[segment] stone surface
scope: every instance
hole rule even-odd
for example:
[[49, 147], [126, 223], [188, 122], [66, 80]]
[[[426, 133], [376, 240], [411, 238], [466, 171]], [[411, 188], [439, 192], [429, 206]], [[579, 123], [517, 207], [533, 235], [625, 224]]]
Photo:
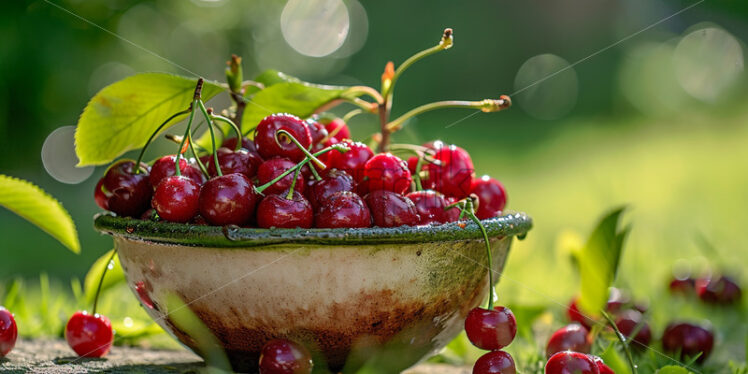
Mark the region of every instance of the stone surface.
[[[205, 366], [200, 358], [187, 350], [174, 351], [170, 350], [156, 350], [126, 347], [114, 347], [106, 358], [96, 359], [78, 358], [64, 340], [19, 340], [14, 350], [5, 358], [0, 358], [0, 374], [20, 374], [24, 373], [39, 374], [62, 374], [97, 373], [130, 374], [141, 373], [145, 374], [200, 373], [207, 371]], [[467, 374], [471, 372], [470, 368], [433, 364], [423, 364], [406, 371], [406, 374]]]

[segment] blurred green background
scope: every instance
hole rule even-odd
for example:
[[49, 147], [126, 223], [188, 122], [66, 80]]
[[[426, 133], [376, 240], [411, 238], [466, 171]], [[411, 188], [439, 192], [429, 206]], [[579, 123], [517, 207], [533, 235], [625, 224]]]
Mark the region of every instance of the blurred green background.
[[[617, 205], [630, 204], [626, 219], [634, 226], [623, 258], [618, 283], [644, 299], [658, 296], [674, 266], [692, 268], [699, 273], [714, 269], [740, 276], [748, 264], [748, 208], [748, 80], [743, 68], [748, 36], [748, 3], [739, 1], [609, 0], [436, 2], [432, 1], [346, 1], [344, 9], [307, 9], [298, 5], [294, 14], [323, 14], [334, 22], [312, 23], [303, 30], [283, 26], [284, 1], [193, 0], [117, 1], [50, 0], [4, 2], [0, 21], [0, 172], [31, 180], [61, 200], [78, 225], [83, 249], [80, 255], [71, 254], [51, 238], [6, 210], [0, 210], [0, 283], [14, 277], [36, 277], [41, 271], [60, 281], [82, 276], [95, 259], [111, 248], [111, 239], [93, 231], [92, 216], [98, 211], [91, 193], [104, 168], [100, 167], [79, 184], [64, 184], [66, 166], [42, 161], [42, 147], [49, 134], [58, 127], [74, 125], [88, 99], [105, 85], [137, 72], [163, 71], [222, 80], [226, 60], [232, 52], [242, 56], [246, 78], [272, 67], [312, 82], [377, 86], [386, 61], [399, 63], [416, 51], [435, 45], [446, 26], [455, 29], [455, 47], [412, 66], [396, 87], [393, 116], [428, 101], [451, 99], [475, 100], [513, 93], [514, 107], [504, 113], [486, 114], [454, 109], [428, 113], [412, 121], [396, 136], [399, 141], [419, 143], [438, 138], [470, 150], [478, 172], [492, 175], [507, 185], [510, 209], [526, 211], [535, 219], [535, 227], [526, 240], [515, 245], [498, 290], [502, 303], [563, 304], [577, 290], [577, 280], [559, 242], [569, 231], [586, 235], [599, 215]], [[355, 137], [365, 137], [376, 129], [374, 117], [358, 116], [350, 124]], [[696, 238], [707, 237], [718, 252], [705, 251]], [[164, 140], [150, 154], [172, 152]], [[82, 179], [88, 174], [85, 170], [69, 178]], [[299, 52], [327, 55], [313, 58]], [[90, 20], [110, 33], [82, 20]], [[668, 18], [694, 3], [692, 8]]]

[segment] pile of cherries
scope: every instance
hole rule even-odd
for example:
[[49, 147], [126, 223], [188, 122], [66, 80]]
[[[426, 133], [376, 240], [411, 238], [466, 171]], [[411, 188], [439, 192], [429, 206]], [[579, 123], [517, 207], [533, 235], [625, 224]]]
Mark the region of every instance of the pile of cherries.
[[696, 295], [702, 302], [713, 305], [722, 306], [736, 305], [742, 299], [742, 291], [740, 287], [731, 277], [724, 275], [706, 276], [695, 278], [687, 274], [686, 275], [674, 276], [669, 283], [669, 291], [673, 294], [688, 296]]
[[348, 126], [340, 119], [329, 121], [314, 119], [303, 120], [290, 114], [274, 114], [263, 119], [254, 130], [253, 140], [229, 138], [212, 154], [191, 160], [171, 155], [162, 157], [150, 165], [129, 160], [121, 160], [111, 165], [96, 186], [94, 196], [98, 205], [121, 216], [200, 224], [269, 228], [345, 228], [410, 226], [456, 222], [460, 214], [460, 209], [446, 209], [449, 205], [473, 195], [476, 208], [475, 215], [481, 219], [496, 217], [505, 208], [506, 192], [501, 182], [487, 176], [476, 178], [471, 158], [464, 149], [437, 141], [420, 146], [406, 145], [392, 145], [393, 151], [404, 150], [415, 154], [406, 161], [388, 152], [375, 154], [367, 144], [351, 141]]
[[516, 367], [512, 355], [502, 350], [514, 340], [517, 330], [517, 323], [514, 315], [510, 309], [503, 306], [492, 307], [490, 300], [488, 309], [478, 307], [473, 309], [469, 312], [465, 321], [465, 332], [471, 343], [478, 348], [489, 351], [478, 359], [473, 366], [473, 374], [516, 374]]

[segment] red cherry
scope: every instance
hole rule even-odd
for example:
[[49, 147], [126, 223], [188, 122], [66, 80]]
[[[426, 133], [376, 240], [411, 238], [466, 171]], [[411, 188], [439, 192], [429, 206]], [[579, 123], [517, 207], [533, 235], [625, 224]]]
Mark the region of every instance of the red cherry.
[[[257, 149], [255, 143], [251, 140], [245, 137], [242, 137], [242, 143], [241, 148], [245, 149], [251, 153], [257, 153]], [[224, 140], [221, 146], [226, 148], [230, 150], [236, 150], [237, 137], [232, 137]]]
[[475, 214], [480, 219], [487, 219], [495, 217], [501, 214], [505, 207], [507, 200], [506, 192], [504, 187], [499, 181], [488, 176], [483, 177], [472, 180], [471, 193], [478, 196], [478, 208]]
[[375, 225], [381, 227], [397, 227], [405, 225], [412, 226], [417, 225], [420, 219], [415, 206], [411, 200], [404, 196], [390, 191], [382, 190], [375, 190], [366, 195], [365, 199]]
[[469, 312], [465, 321], [465, 330], [468, 338], [474, 346], [486, 350], [498, 350], [508, 345], [514, 340], [517, 330], [517, 325], [515, 317], [510, 309], [502, 306], [497, 306], [492, 310], [478, 308], [474, 308]]
[[292, 341], [281, 339], [275, 339], [265, 344], [262, 349], [259, 361], [259, 374], [308, 374], [312, 372], [313, 365], [311, 355], [307, 349], [301, 345]]
[[311, 204], [302, 194], [297, 191], [293, 192], [292, 199], [287, 199], [288, 190], [279, 195], [274, 194], [268, 195], [259, 203], [257, 210], [257, 223], [259, 227], [264, 228], [308, 228], [312, 227], [313, 221], [313, 212]]
[[684, 278], [673, 278], [668, 286], [670, 293], [675, 294], [689, 295], [695, 292], [695, 279], [689, 277]]
[[[257, 168], [258, 162], [253, 162], [252, 157], [258, 158], [245, 149], [241, 149], [237, 151], [222, 147], [217, 150], [217, 155], [222, 174], [226, 175], [227, 174], [238, 173], [243, 174], [249, 178], [254, 177], [257, 172]], [[217, 173], [214, 160], [210, 154], [205, 164], [211, 177], [217, 176]]]
[[730, 278], [726, 276], [721, 276], [718, 278], [703, 278], [696, 280], [695, 285], [696, 290], [699, 297], [702, 301], [713, 304], [721, 304], [726, 305], [738, 302], [741, 298], [742, 292], [739, 286]]
[[[419, 158], [418, 156], [412, 156], [408, 158], [406, 162], [409, 170], [411, 174], [413, 177], [416, 173], [417, 165]], [[422, 164], [422, 168], [423, 170], [423, 166]]]
[[558, 352], [569, 350], [577, 352], [588, 353], [590, 352], [592, 342], [586, 327], [576, 323], [572, 323], [560, 329], [553, 333], [548, 342], [546, 349], [546, 356], [550, 357]]
[[326, 199], [336, 192], [347, 191], [354, 191], [355, 183], [352, 177], [344, 171], [336, 169], [329, 169], [327, 173], [319, 181], [315, 180], [311, 180], [306, 189], [307, 195], [315, 209], [324, 203]]
[[544, 372], [546, 374], [598, 374], [600, 373], [597, 365], [589, 355], [579, 352], [563, 351], [552, 355], [546, 364]]
[[330, 122], [325, 125], [325, 130], [326, 128], [328, 134], [334, 134], [329, 137], [339, 140], [337, 141], [342, 141], [346, 139], [352, 139], [350, 132], [346, 123], [340, 118], [336, 118]]
[[212, 224], [221, 226], [230, 224], [241, 225], [247, 222], [254, 215], [256, 203], [259, 198], [251, 181], [243, 174], [237, 174], [235, 173], [213, 178], [208, 181], [203, 185], [199, 197], [199, 211], [202, 217]]
[[343, 191], [332, 194], [326, 201], [317, 211], [314, 218], [315, 227], [322, 228], [362, 228], [371, 226], [371, 215], [367, 206], [358, 194], [348, 191]]
[[627, 293], [622, 290], [615, 287], [610, 287], [608, 300], [606, 304], [606, 310], [611, 313], [615, 314], [623, 310], [629, 309], [634, 306], [630, 297]]
[[321, 145], [320, 142], [328, 136], [328, 132], [323, 124], [320, 123], [313, 118], [308, 118], [306, 122], [309, 129], [312, 140], [313, 145]]
[[104, 182], [104, 178], [101, 178], [98, 182], [95, 188], [94, 194], [95, 202], [101, 209], [108, 210], [108, 198], [102, 188]]
[[328, 161], [327, 166], [345, 171], [353, 177], [356, 182], [361, 182], [364, 176], [364, 167], [367, 161], [374, 155], [372, 150], [367, 145], [357, 142], [347, 141], [343, 143], [351, 149], [344, 153], [339, 152], [335, 150], [330, 151], [327, 160]]
[[662, 344], [664, 351], [673, 354], [679, 354], [679, 358], [695, 357], [697, 354], [702, 353], [697, 360], [698, 363], [703, 362], [709, 355], [713, 347], [714, 341], [714, 335], [709, 329], [690, 323], [671, 323], [666, 328], [662, 337]]
[[171, 176], [162, 180], [158, 185], [153, 195], [152, 205], [162, 219], [174, 222], [187, 222], [194, 217], [198, 213], [199, 207], [200, 185], [193, 180], [184, 176]]
[[149, 180], [149, 174], [150, 170], [146, 164], [141, 163], [140, 173], [135, 173], [136, 169], [134, 160], [120, 160], [111, 165], [107, 170], [104, 176], [100, 190], [107, 199], [106, 205], [109, 210], [120, 216], [135, 217], [139, 217], [142, 213], [148, 209], [153, 189], [150, 185]]
[[601, 358], [597, 356], [591, 355], [587, 355], [591, 358], [592, 358], [598, 369], [599, 373], [600, 374], [615, 374], [615, 372], [608, 366], [607, 366]]
[[[149, 181], [154, 190], [164, 178], [175, 175], [175, 165], [176, 155], [168, 155], [162, 157], [156, 161], [151, 169], [150, 174]], [[180, 170], [182, 175], [191, 179], [201, 186], [204, 181], [203, 176], [199, 169], [190, 164], [184, 158], [180, 157]]]
[[434, 189], [446, 195], [460, 199], [468, 196], [471, 190], [474, 173], [474, 169], [472, 161], [468, 153], [463, 149], [453, 145], [448, 146], [437, 149], [433, 158], [439, 163], [427, 163], [426, 168], [429, 174], [428, 178], [423, 178], [426, 182], [424, 188]]
[[414, 191], [406, 195], [415, 205], [420, 218], [419, 225], [434, 224], [439, 224], [451, 222], [456, 222], [459, 217], [460, 211], [457, 207], [447, 210], [443, 209], [450, 204], [442, 194], [432, 190]]
[[[642, 321], [643, 319], [642, 313], [636, 310], [630, 309], [622, 311], [615, 322], [618, 329], [627, 338], [633, 338], [634, 344], [631, 345], [637, 349], [644, 349], [650, 344], [652, 337], [651, 329], [647, 323]], [[632, 337], [632, 334], [641, 322], [641, 326], [635, 336]]]
[[273, 114], [262, 119], [256, 128], [254, 139], [259, 153], [265, 160], [274, 157], [283, 157], [298, 162], [305, 158], [305, 155], [291, 140], [284, 136], [276, 136], [279, 130], [284, 130], [291, 134], [305, 149], [310, 149], [312, 142], [311, 134], [308, 125], [303, 121], [297, 117], [289, 114]]
[[0, 306], [0, 358], [7, 356], [10, 351], [14, 348], [18, 336], [17, 326], [13, 315], [3, 307]]
[[364, 170], [364, 175], [368, 180], [368, 185], [369, 191], [382, 190], [391, 191], [400, 194], [404, 194], [410, 187], [412, 180], [411, 175], [406, 163], [399, 158], [389, 153], [382, 153], [374, 156], [365, 163]]
[[478, 359], [474, 364], [472, 374], [516, 374], [516, 369], [514, 361], [511, 355], [503, 351], [493, 351], [485, 354]]
[[104, 357], [109, 351], [113, 341], [113, 331], [109, 319], [101, 314], [90, 315], [85, 311], [79, 311], [72, 315], [67, 324], [65, 330], [65, 337], [70, 347], [81, 357]]
[[[279, 176], [284, 172], [294, 167], [296, 164], [288, 159], [282, 158], [274, 158], [263, 162], [258, 170], [257, 175], [258, 181], [260, 185], [264, 185]], [[266, 188], [263, 192], [266, 194], [281, 194], [284, 190], [288, 190], [293, 182], [295, 172], [291, 172], [283, 178]], [[305, 185], [301, 172], [296, 180], [295, 189], [296, 190], [303, 193]]]
[[577, 302], [577, 297], [571, 300], [567, 309], [567, 316], [571, 322], [576, 322], [580, 324], [589, 330], [594, 322], [591, 318], [587, 317], [579, 310]]

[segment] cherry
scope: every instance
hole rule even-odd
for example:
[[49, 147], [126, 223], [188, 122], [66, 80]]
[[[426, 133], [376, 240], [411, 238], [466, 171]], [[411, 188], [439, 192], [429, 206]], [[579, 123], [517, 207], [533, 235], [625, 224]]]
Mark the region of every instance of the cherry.
[[[243, 174], [249, 178], [254, 177], [258, 170], [257, 170], [259, 163], [250, 161], [253, 157], [258, 158], [257, 156], [253, 156], [249, 151], [242, 149], [236, 151], [226, 148], [219, 148], [217, 151], [218, 162], [221, 169], [222, 174], [227, 174], [238, 173]], [[212, 155], [209, 155], [205, 163], [208, 169], [209, 174], [213, 177], [217, 176], [217, 172]]]
[[606, 311], [613, 313], [617, 313], [622, 310], [626, 309], [630, 309], [633, 305], [630, 297], [623, 291], [615, 287], [610, 287], [608, 300], [606, 306]]
[[683, 278], [673, 278], [670, 282], [668, 287], [671, 294], [681, 294], [686, 295], [691, 294], [695, 292], [695, 279], [688, 277]]
[[3, 307], [0, 306], [0, 358], [7, 356], [10, 351], [14, 348], [18, 336], [17, 326], [13, 315]]
[[[242, 142], [241, 147], [251, 153], [257, 153], [257, 148], [255, 142], [243, 136], [241, 142]], [[230, 150], [236, 150], [237, 137], [232, 137], [224, 140], [221, 146]]]
[[[154, 163], [151, 169], [149, 179], [150, 185], [155, 189], [161, 181], [165, 178], [176, 174], [175, 164], [176, 156], [174, 155], [168, 155], [160, 158]], [[200, 170], [192, 165], [190, 165], [186, 159], [180, 157], [180, 171], [182, 175], [191, 179], [196, 182], [199, 187], [205, 181]]]
[[365, 163], [364, 170], [364, 177], [368, 179], [368, 185], [369, 191], [382, 190], [391, 191], [400, 194], [404, 194], [410, 186], [412, 181], [411, 174], [405, 162], [399, 158], [389, 153], [381, 153], [374, 156]]
[[589, 355], [583, 353], [570, 351], [564, 351], [553, 354], [546, 363], [544, 373], [547, 374], [598, 374], [600, 373], [597, 365]]
[[102, 188], [104, 182], [104, 178], [101, 178], [97, 183], [94, 193], [95, 202], [101, 209], [108, 210], [108, 198], [104, 192]]
[[417, 225], [420, 219], [415, 206], [411, 200], [404, 196], [387, 190], [375, 190], [366, 195], [365, 200], [370, 211], [375, 226], [384, 227], [396, 227], [405, 225], [412, 226]]
[[358, 194], [348, 191], [341, 191], [334, 194], [327, 198], [325, 204], [321, 205], [315, 215], [314, 219], [315, 227], [322, 228], [359, 228], [371, 226], [371, 215], [367, 206]]
[[508, 345], [514, 340], [517, 330], [516, 318], [510, 309], [502, 306], [497, 306], [492, 310], [485, 309], [477, 307], [473, 309], [469, 312], [465, 321], [465, 330], [468, 338], [474, 346], [486, 350], [498, 350]]
[[303, 121], [297, 117], [289, 114], [273, 114], [262, 119], [256, 128], [254, 139], [259, 153], [265, 160], [274, 157], [284, 157], [294, 161], [298, 162], [304, 159], [305, 155], [289, 138], [282, 135], [276, 136], [278, 130], [284, 130], [291, 134], [304, 148], [310, 149], [312, 142], [312, 138], [308, 125]]
[[[260, 185], [264, 185], [279, 176], [284, 172], [297, 165], [293, 162], [284, 158], [274, 158], [266, 161], [261, 164], [257, 172], [257, 177]], [[289, 189], [293, 181], [295, 173], [290, 173], [275, 183], [269, 186], [264, 192], [267, 194], [281, 194], [285, 190]], [[304, 191], [304, 183], [302, 174], [300, 172], [294, 188], [300, 192]]]
[[695, 357], [697, 354], [702, 353], [697, 360], [698, 363], [703, 362], [709, 355], [713, 347], [714, 341], [714, 335], [709, 329], [690, 323], [670, 323], [666, 328], [662, 337], [662, 346], [665, 351], [674, 354], [679, 354], [680, 358], [691, 357]]
[[577, 323], [572, 323], [560, 329], [553, 333], [548, 342], [546, 349], [546, 356], [550, 357], [558, 352], [569, 350], [577, 352], [588, 353], [590, 352], [592, 342], [589, 336], [589, 331], [583, 326]]
[[199, 207], [200, 185], [193, 180], [184, 176], [169, 176], [162, 180], [158, 185], [153, 195], [152, 205], [161, 218], [168, 221], [177, 222], [187, 222], [194, 217], [198, 213]]
[[615, 374], [615, 372], [608, 366], [607, 366], [601, 358], [597, 356], [589, 355], [593, 360], [597, 366], [599, 373], [600, 374]]
[[136, 173], [135, 161], [129, 160], [120, 160], [110, 166], [101, 181], [101, 185], [94, 194], [96, 199], [101, 199], [101, 196], [97, 197], [98, 191], [106, 197], [106, 203], [107, 209], [121, 216], [134, 217], [139, 217], [144, 211], [148, 209], [153, 189], [149, 182], [149, 174], [150, 170], [146, 164], [141, 163], [140, 172]]
[[322, 145], [321, 142], [328, 136], [328, 132], [323, 124], [320, 123], [312, 118], [308, 118], [306, 122], [309, 129], [312, 140], [312, 145]]
[[336, 118], [329, 122], [330, 123], [325, 124], [325, 128], [328, 134], [331, 134], [330, 138], [334, 138], [340, 141], [347, 139], [352, 139], [350, 132], [346, 123], [340, 118]]
[[336, 151], [330, 151], [327, 160], [327, 166], [345, 171], [353, 177], [356, 182], [361, 182], [364, 176], [364, 166], [369, 159], [373, 157], [373, 152], [367, 145], [358, 142], [346, 141], [345, 144], [351, 149], [344, 153]]
[[72, 349], [81, 357], [104, 357], [109, 351], [112, 344], [114, 335], [109, 319], [102, 315], [97, 314], [91, 315], [84, 311], [78, 311], [71, 316], [67, 323], [65, 330], [65, 338]]
[[578, 307], [577, 298], [571, 300], [567, 309], [567, 316], [571, 322], [576, 322], [589, 329], [594, 321], [588, 317], [582, 314]]
[[251, 181], [243, 174], [233, 173], [210, 179], [203, 185], [199, 195], [199, 211], [202, 217], [210, 223], [214, 225], [228, 225], [230, 224], [241, 225], [247, 222], [254, 215], [256, 203], [259, 197]]
[[478, 208], [475, 214], [480, 219], [486, 219], [496, 217], [503, 211], [507, 201], [507, 196], [504, 186], [497, 180], [486, 175], [472, 181], [471, 189], [471, 193], [478, 196]]
[[[633, 338], [634, 344], [632, 346], [638, 349], [642, 349], [646, 347], [650, 344], [652, 337], [651, 329], [647, 323], [642, 321], [643, 319], [642, 313], [636, 310], [631, 309], [621, 312], [615, 322], [617, 328], [626, 338]], [[631, 336], [639, 324], [642, 324], [635, 336]]]
[[722, 304], [726, 305], [738, 302], [741, 298], [742, 292], [739, 286], [730, 278], [726, 276], [721, 276], [718, 278], [704, 278], [696, 280], [695, 285], [696, 290], [699, 297], [702, 301], [712, 304]]
[[493, 351], [485, 354], [478, 359], [474, 364], [472, 374], [516, 374], [516, 369], [514, 361], [511, 355], [503, 351]]
[[474, 173], [474, 169], [472, 161], [468, 153], [463, 149], [454, 145], [449, 145], [451, 146], [438, 148], [433, 158], [439, 163], [428, 163], [425, 168], [429, 174], [428, 178], [423, 178], [427, 181], [423, 188], [432, 188], [446, 195], [460, 199], [468, 196], [471, 190]]
[[259, 204], [257, 208], [257, 223], [259, 227], [264, 228], [308, 228], [312, 227], [313, 221], [313, 211], [310, 203], [302, 194], [297, 191], [293, 191], [290, 199], [288, 196], [288, 190], [279, 195], [271, 194], [266, 196]]
[[414, 191], [406, 195], [415, 205], [420, 218], [419, 225], [434, 224], [440, 224], [457, 221], [459, 217], [460, 212], [459, 208], [454, 208], [447, 210], [443, 209], [450, 204], [442, 194], [432, 190]]
[[354, 191], [355, 183], [353, 179], [349, 174], [342, 170], [334, 169], [328, 169], [327, 173], [323, 176], [321, 180], [311, 180], [306, 189], [307, 195], [312, 205], [316, 208], [323, 204], [332, 194], [342, 191]]
[[[416, 171], [419, 158], [418, 156], [410, 156], [406, 161], [406, 163], [410, 172], [412, 176], [416, 175], [417, 169]], [[423, 168], [425, 164], [422, 164], [422, 170]]]
[[275, 339], [265, 344], [262, 349], [259, 361], [259, 374], [308, 374], [312, 372], [313, 364], [309, 351], [301, 345], [292, 341], [281, 339]]

